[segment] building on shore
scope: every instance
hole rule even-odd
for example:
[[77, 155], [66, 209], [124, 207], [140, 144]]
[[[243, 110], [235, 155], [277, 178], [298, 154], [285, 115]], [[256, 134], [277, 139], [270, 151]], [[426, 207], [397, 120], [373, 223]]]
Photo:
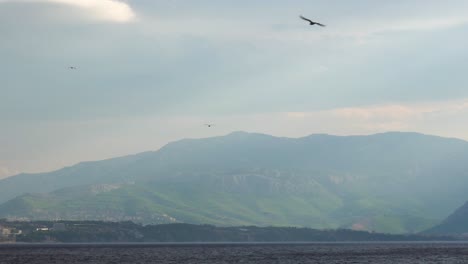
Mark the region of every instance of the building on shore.
[[14, 243], [16, 240], [16, 235], [18, 235], [22, 233], [21, 230], [17, 230], [13, 228], [10, 228], [3, 226], [0, 225], [0, 243]]

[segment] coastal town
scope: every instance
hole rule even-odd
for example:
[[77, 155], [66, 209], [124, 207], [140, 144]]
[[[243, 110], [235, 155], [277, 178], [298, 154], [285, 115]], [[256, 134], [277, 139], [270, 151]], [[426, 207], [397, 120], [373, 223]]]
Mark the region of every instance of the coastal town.
[[16, 242], [16, 236], [22, 234], [22, 230], [19, 230], [15, 228], [13, 228], [0, 224], [0, 243], [9, 243]]
[[41, 222], [19, 221], [8, 221], [4, 219], [0, 219], [0, 243], [16, 243], [19, 237], [23, 237], [28, 236], [34, 233], [39, 234], [45, 234], [53, 231], [57, 232], [61, 232], [66, 231], [66, 224], [58, 222]]

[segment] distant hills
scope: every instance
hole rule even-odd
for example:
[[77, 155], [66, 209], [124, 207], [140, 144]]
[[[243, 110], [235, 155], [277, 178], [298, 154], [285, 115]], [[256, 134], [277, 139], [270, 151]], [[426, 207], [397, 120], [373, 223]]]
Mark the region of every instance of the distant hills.
[[468, 236], [468, 201], [463, 206], [459, 208], [452, 214], [447, 218], [440, 224], [424, 232], [425, 234], [446, 235], [459, 235]]
[[50, 219], [123, 221], [130, 220], [147, 224], [154, 224], [179, 222], [225, 226], [253, 225], [266, 226], [300, 226], [316, 228], [333, 228], [344, 227], [362, 230], [397, 233], [422, 231], [438, 223], [468, 199], [468, 143], [461, 140], [411, 133], [392, 132], [367, 136], [349, 136], [313, 135], [301, 138], [282, 138], [259, 134], [236, 132], [225, 136], [202, 139], [187, 139], [171, 143], [156, 151], [102, 161], [86, 162], [49, 173], [17, 175], [0, 181], [0, 216], [15, 219]]

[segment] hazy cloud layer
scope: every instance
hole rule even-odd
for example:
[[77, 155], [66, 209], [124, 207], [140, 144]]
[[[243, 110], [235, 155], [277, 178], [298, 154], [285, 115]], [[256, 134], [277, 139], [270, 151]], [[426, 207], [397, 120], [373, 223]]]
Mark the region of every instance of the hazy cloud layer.
[[[60, 121], [32, 122], [7, 126], [0, 141], [3, 148], [0, 152], [0, 159], [17, 158], [13, 160], [5, 160], [2, 164], [9, 164], [14, 170], [3, 170], [3, 175], [15, 173], [19, 170], [26, 171], [48, 171], [82, 161], [103, 159], [151, 150], [156, 150], [168, 142], [184, 138], [199, 138], [222, 135], [235, 131], [250, 131], [289, 137], [300, 137], [315, 133], [323, 133], [339, 135], [357, 135], [378, 133], [390, 131], [405, 131], [425, 133], [468, 140], [468, 125], [465, 121], [468, 111], [468, 99], [453, 101], [381, 105], [300, 112], [280, 112], [230, 115], [184, 115], [150, 116], [135, 118], [122, 118], [80, 121]], [[212, 128], [206, 128], [203, 124], [208, 122], [216, 125]], [[14, 137], [23, 138], [22, 142], [10, 141]]]
[[[137, 0], [127, 1], [105, 0], [0, 0], [0, 59], [1, 84], [0, 89], [0, 160], [5, 161], [0, 166], [20, 171], [46, 170], [86, 159], [98, 159], [157, 148], [168, 141], [190, 136], [197, 137], [223, 134], [235, 130], [257, 131], [276, 135], [301, 136], [313, 133], [352, 134], [380, 132], [387, 130], [410, 130], [447, 136], [465, 137], [468, 131], [461, 120], [466, 111], [462, 103], [468, 96], [466, 72], [468, 68], [468, 18], [468, 2], [463, 0], [440, 1], [404, 0], [387, 2], [367, 0], [345, 1], [261, 1], [227, 1]], [[327, 28], [311, 27], [298, 18], [299, 13], [326, 24]], [[210, 131], [199, 125], [210, 121], [223, 124]], [[79, 70], [71, 71], [68, 66], [76, 66]]]
[[19, 171], [13, 170], [10, 169], [6, 167], [1, 167], [0, 165], [0, 179], [13, 175], [15, 175], [19, 173]]

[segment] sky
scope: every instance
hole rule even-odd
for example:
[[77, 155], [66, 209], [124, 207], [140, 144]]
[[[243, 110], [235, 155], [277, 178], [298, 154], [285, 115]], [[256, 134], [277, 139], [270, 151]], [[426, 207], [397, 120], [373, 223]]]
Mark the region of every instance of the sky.
[[[468, 140], [468, 0], [353, 0], [230, 1], [226, 0], [0, 0], [0, 179], [23, 172], [40, 172], [53, 170], [83, 161], [98, 160], [158, 149], [169, 142], [185, 138], [199, 138], [225, 134], [235, 131], [259, 132], [277, 136], [298, 137], [319, 133], [342, 135], [370, 134], [391, 131], [410, 131]], [[324, 28], [310, 25], [298, 18], [300, 14], [328, 25]], [[204, 123], [216, 124], [209, 129]]]

